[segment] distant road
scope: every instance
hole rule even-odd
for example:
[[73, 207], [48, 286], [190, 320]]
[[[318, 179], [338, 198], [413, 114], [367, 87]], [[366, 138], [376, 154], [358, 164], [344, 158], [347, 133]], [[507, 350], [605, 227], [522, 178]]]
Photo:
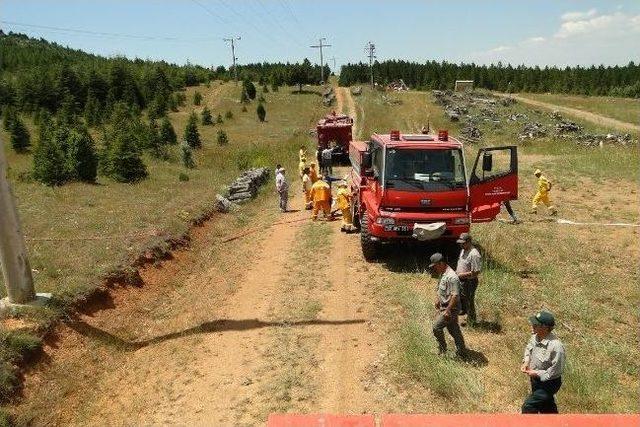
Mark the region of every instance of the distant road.
[[513, 94], [500, 93], [496, 92], [496, 96], [511, 97], [526, 104], [551, 110], [556, 110], [562, 113], [586, 120], [598, 125], [611, 128], [615, 128], [619, 130], [630, 132], [640, 132], [640, 125], [625, 122], [591, 112], [574, 108], [553, 104], [531, 99]]

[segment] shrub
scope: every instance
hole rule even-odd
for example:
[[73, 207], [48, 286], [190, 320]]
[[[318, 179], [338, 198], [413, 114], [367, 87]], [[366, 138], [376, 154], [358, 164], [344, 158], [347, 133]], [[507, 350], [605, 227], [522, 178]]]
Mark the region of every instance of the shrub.
[[67, 179], [77, 180], [85, 182], [95, 182], [97, 175], [98, 160], [94, 142], [87, 130], [84, 128], [75, 128], [68, 132], [66, 144], [66, 167]]
[[169, 119], [165, 117], [162, 119], [160, 127], [160, 138], [163, 144], [172, 145], [177, 145], [177, 136], [173, 127]]
[[249, 98], [247, 94], [245, 89], [243, 87], [241, 93], [240, 102], [243, 104], [245, 104], [249, 102]]
[[213, 120], [211, 111], [209, 110], [207, 106], [205, 106], [201, 114], [201, 119], [202, 125], [211, 125], [213, 124]]
[[257, 91], [255, 85], [249, 80], [244, 80], [243, 83], [243, 92], [245, 92], [248, 98], [252, 100], [255, 99]]
[[14, 107], [8, 106], [4, 109], [3, 114], [3, 126], [5, 131], [10, 132], [12, 127], [13, 122], [18, 119], [17, 113]]
[[195, 106], [199, 106], [201, 103], [202, 99], [202, 95], [197, 91], [195, 91], [193, 98], [193, 103]]
[[225, 118], [228, 120], [233, 118], [233, 114], [229, 109], [225, 114]]
[[222, 124], [223, 123], [223, 119], [221, 115], [222, 114], [218, 114], [216, 119], [216, 123], [218, 124]]
[[199, 148], [203, 145], [202, 144], [198, 130], [197, 125], [197, 117], [195, 112], [192, 112], [190, 116], [187, 124], [184, 131], [184, 139], [189, 146], [194, 149]]
[[190, 180], [189, 175], [183, 172], [181, 172], [178, 177], [180, 182], [186, 182]]
[[31, 144], [29, 132], [23, 122], [17, 116], [10, 122], [10, 131], [11, 135], [10, 138], [12, 147], [16, 152], [21, 153], [25, 152]]
[[181, 159], [183, 164], [186, 168], [191, 169], [195, 168], [195, 162], [193, 156], [193, 151], [190, 145], [186, 143], [182, 143], [180, 147], [181, 149]]
[[265, 93], [269, 93], [269, 90], [266, 84], [262, 86], [262, 92]]
[[65, 168], [65, 154], [63, 148], [59, 143], [59, 139], [55, 137], [55, 127], [48, 118], [40, 127], [38, 143], [35, 148], [33, 158], [33, 177], [38, 181], [50, 186], [61, 185], [67, 180], [67, 174]]
[[276, 83], [272, 83], [271, 88], [272, 92], [278, 92], [279, 88], [279, 85]]
[[260, 122], [264, 122], [265, 120], [266, 115], [266, 111], [262, 103], [261, 102], [258, 106], [256, 111]]
[[147, 177], [148, 173], [145, 165], [142, 159], [140, 150], [136, 143], [135, 139], [131, 138], [127, 133], [118, 133], [111, 145], [111, 149], [109, 152], [109, 171], [108, 175], [115, 180], [119, 182], [126, 182], [128, 183], [137, 182]]
[[217, 131], [217, 144], [221, 146], [224, 146], [228, 144], [228, 137], [226, 133], [226, 132], [221, 129]]
[[246, 112], [248, 111], [246, 105], [243, 105], [241, 109], [242, 112]]

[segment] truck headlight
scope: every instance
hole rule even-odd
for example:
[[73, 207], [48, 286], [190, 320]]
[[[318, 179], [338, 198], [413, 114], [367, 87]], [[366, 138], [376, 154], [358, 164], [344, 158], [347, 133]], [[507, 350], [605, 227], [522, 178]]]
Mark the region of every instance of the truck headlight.
[[381, 216], [376, 219], [376, 223], [380, 225], [393, 225], [395, 224], [395, 220], [393, 218], [387, 217], [383, 217]]
[[468, 223], [470, 222], [468, 217], [463, 217], [461, 218], [456, 218], [453, 220], [453, 224], [456, 225], [470, 224]]

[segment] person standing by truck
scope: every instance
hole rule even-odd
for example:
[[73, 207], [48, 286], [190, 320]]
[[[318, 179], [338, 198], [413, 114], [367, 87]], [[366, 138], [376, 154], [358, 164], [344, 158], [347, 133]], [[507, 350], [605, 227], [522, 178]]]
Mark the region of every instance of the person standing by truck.
[[282, 213], [287, 212], [288, 194], [289, 185], [286, 179], [285, 174], [285, 170], [282, 166], [278, 170], [276, 178], [276, 189], [278, 193], [279, 197], [279, 207]]
[[557, 211], [551, 202], [549, 197], [549, 193], [552, 187], [552, 183], [543, 175], [540, 169], [535, 169], [534, 175], [538, 178], [537, 185], [537, 191], [532, 201], [532, 208], [531, 213], [536, 214], [537, 212], [537, 208], [540, 203], [546, 205], [551, 215], [557, 215]]
[[470, 233], [462, 233], [456, 242], [461, 245], [461, 250], [456, 269], [456, 273], [461, 283], [461, 291], [460, 296], [462, 309], [460, 315], [467, 315], [467, 321], [471, 327], [476, 324], [475, 295], [478, 284], [478, 276], [481, 270], [481, 256], [478, 250], [473, 245]]
[[311, 198], [313, 202], [312, 216], [312, 220], [317, 220], [318, 213], [322, 209], [325, 220], [332, 220], [331, 211], [331, 189], [328, 183], [324, 179], [324, 177], [320, 177], [320, 179], [313, 184], [311, 190]]
[[336, 207], [341, 211], [342, 215], [342, 222], [341, 231], [349, 233], [354, 231], [353, 221], [351, 213], [351, 202], [352, 196], [351, 192], [348, 188], [346, 182], [340, 182], [338, 185], [338, 189], [336, 195]]
[[531, 392], [522, 405], [522, 413], [559, 413], [554, 396], [559, 390], [562, 383], [561, 379], [566, 357], [563, 344], [552, 331], [555, 325], [555, 319], [552, 313], [545, 311], [541, 311], [529, 318], [532, 331], [532, 335], [525, 349], [521, 368], [521, 372], [529, 376], [531, 384]]
[[310, 174], [310, 170], [307, 166], [303, 171], [302, 182], [302, 189], [305, 196], [305, 209], [308, 210], [312, 209], [313, 202], [311, 196], [311, 189], [313, 184], [309, 174]]
[[328, 146], [322, 150], [321, 155], [321, 173], [326, 176], [330, 176], [333, 172], [332, 167], [332, 149]]
[[430, 258], [429, 269], [436, 275], [440, 277], [436, 291], [435, 307], [437, 312], [433, 325], [433, 333], [438, 343], [439, 350], [439, 354], [446, 354], [447, 346], [444, 335], [443, 329], [446, 328], [454, 340], [456, 347], [456, 354], [460, 357], [466, 356], [466, 348], [462, 332], [458, 323], [458, 315], [460, 308], [459, 293], [460, 295], [460, 281], [454, 270], [446, 263], [441, 253], [434, 253]]

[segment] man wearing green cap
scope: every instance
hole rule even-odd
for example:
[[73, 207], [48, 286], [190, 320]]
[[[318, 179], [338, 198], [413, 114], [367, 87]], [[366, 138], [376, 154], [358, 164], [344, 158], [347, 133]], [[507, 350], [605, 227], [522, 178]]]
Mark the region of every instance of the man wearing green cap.
[[532, 392], [525, 400], [522, 406], [522, 413], [559, 413], [554, 396], [561, 387], [561, 376], [565, 361], [565, 350], [563, 344], [552, 331], [555, 325], [555, 318], [550, 312], [540, 311], [529, 319], [532, 330], [532, 336], [525, 349], [521, 371], [530, 377]]
[[435, 302], [435, 307], [437, 311], [437, 315], [434, 321], [432, 330], [439, 347], [439, 354], [446, 354], [447, 346], [443, 330], [446, 328], [454, 340], [456, 347], [456, 354], [460, 357], [466, 356], [466, 349], [464, 339], [458, 323], [458, 314], [460, 310], [460, 282], [455, 272], [446, 262], [442, 253], [435, 253], [430, 258], [430, 263], [429, 268], [434, 275], [439, 276], [439, 280]]

